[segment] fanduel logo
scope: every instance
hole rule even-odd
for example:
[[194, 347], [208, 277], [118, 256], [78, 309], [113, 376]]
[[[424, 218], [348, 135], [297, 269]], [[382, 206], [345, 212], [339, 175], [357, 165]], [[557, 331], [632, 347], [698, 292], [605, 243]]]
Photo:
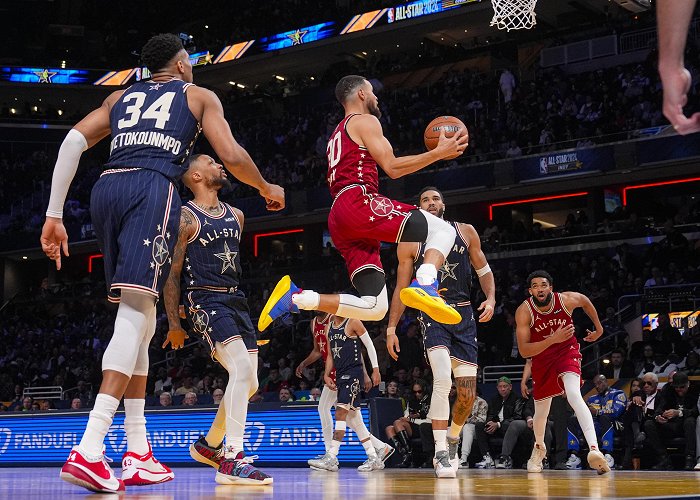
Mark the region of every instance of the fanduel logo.
[[12, 431], [7, 428], [2, 428], [0, 431], [0, 454], [4, 454], [9, 446], [12, 436]]
[[244, 441], [247, 445], [248, 448], [252, 451], [256, 451], [262, 443], [264, 437], [265, 431], [265, 425], [261, 422], [246, 422], [246, 431], [244, 437]]

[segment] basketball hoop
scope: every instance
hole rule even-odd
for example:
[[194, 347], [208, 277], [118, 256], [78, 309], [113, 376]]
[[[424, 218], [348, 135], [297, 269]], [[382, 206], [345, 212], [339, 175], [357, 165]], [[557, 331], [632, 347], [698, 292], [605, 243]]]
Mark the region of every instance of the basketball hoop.
[[494, 15], [490, 23], [491, 26], [495, 26], [501, 30], [506, 29], [507, 31], [521, 29], [531, 29], [536, 23], [536, 18], [534, 10], [537, 0], [491, 0], [494, 11]]

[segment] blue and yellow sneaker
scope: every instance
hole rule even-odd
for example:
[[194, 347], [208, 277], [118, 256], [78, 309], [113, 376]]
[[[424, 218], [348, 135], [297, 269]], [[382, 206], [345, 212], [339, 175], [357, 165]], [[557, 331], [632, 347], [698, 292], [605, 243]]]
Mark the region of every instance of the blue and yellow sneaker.
[[278, 282], [263, 309], [259, 318], [258, 325], [259, 331], [263, 331], [276, 319], [286, 314], [299, 312], [298, 307], [292, 303], [292, 295], [302, 291], [291, 281], [290, 275], [286, 275]]
[[404, 288], [400, 291], [400, 298], [404, 305], [422, 311], [435, 321], [444, 324], [456, 324], [461, 322], [461, 316], [457, 310], [445, 303], [438, 293], [437, 286], [437, 279], [432, 285], [424, 286], [420, 285], [415, 278], [408, 287]]

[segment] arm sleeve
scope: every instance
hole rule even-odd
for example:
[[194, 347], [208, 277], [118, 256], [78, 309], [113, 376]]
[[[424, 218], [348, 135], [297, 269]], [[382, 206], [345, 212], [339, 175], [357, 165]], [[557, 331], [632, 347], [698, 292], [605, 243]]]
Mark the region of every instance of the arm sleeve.
[[366, 331], [361, 335], [359, 337], [366, 349], [372, 368], [378, 368], [378, 360], [376, 350], [372, 341], [369, 334]]
[[82, 154], [87, 148], [87, 142], [83, 134], [75, 129], [71, 129], [65, 138], [60, 148], [54, 169], [51, 188], [49, 203], [46, 215], [50, 217], [62, 218], [63, 214], [63, 208], [68, 190], [77, 170], [80, 158]]

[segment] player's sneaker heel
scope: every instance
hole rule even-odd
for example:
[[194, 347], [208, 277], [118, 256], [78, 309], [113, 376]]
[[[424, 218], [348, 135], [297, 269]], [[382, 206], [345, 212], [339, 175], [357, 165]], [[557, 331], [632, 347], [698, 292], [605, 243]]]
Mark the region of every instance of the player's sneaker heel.
[[410, 285], [400, 291], [400, 298], [403, 304], [409, 307], [422, 311], [435, 321], [444, 324], [456, 324], [460, 323], [462, 319], [460, 313], [445, 303], [438, 293], [435, 284], [427, 286], [421, 286], [415, 278]]
[[223, 460], [224, 454], [223, 446], [221, 444], [217, 449], [208, 445], [204, 436], [200, 436], [198, 440], [191, 444], [189, 449], [190, 455], [195, 461], [208, 465], [218, 470], [221, 461]]
[[80, 450], [78, 446], [74, 446], [71, 451], [67, 460], [60, 472], [60, 478], [65, 481], [97, 493], [119, 493], [125, 490], [124, 482], [120, 479], [116, 478], [111, 468], [107, 463], [103, 453], [101, 457], [88, 457]]
[[286, 275], [278, 282], [267, 301], [260, 315], [258, 323], [258, 330], [262, 332], [276, 319], [288, 313], [298, 313], [299, 309], [292, 301], [292, 295], [302, 291], [291, 281], [290, 275]]
[[160, 462], [154, 457], [149, 443], [149, 451], [145, 454], [140, 456], [132, 452], [127, 452], [123, 455], [122, 462], [122, 474], [121, 478], [126, 486], [143, 486], [163, 483], [174, 479], [174, 474], [170, 468]]
[[591, 450], [587, 456], [587, 460], [589, 465], [592, 469], [596, 470], [599, 475], [607, 473], [611, 470], [605, 457], [600, 451], [596, 450]]

